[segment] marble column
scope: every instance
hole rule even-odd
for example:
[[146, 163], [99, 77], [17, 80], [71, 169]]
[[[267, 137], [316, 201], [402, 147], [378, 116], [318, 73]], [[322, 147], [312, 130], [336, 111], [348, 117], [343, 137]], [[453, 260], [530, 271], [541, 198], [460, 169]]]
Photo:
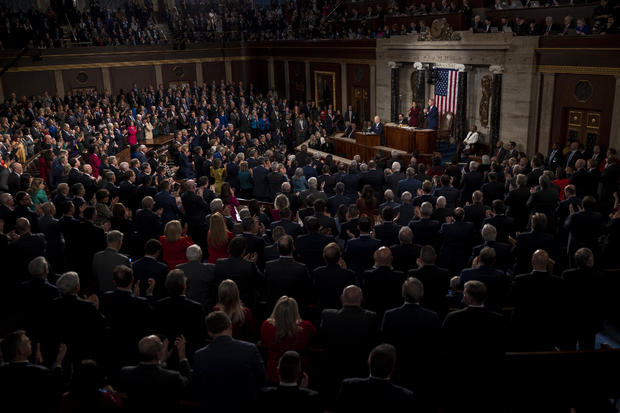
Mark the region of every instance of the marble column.
[[458, 79], [457, 102], [455, 125], [455, 141], [458, 142], [465, 138], [468, 130], [467, 123], [467, 79], [468, 77], [466, 65], [458, 65]]
[[271, 91], [275, 89], [275, 68], [274, 59], [275, 58], [271, 57], [267, 60], [268, 64], [268, 87]]
[[370, 66], [370, 114], [371, 120], [375, 116], [376, 112], [376, 65], [372, 64], [368, 66]]
[[200, 87], [204, 81], [203, 72], [203, 67], [201, 62], [197, 62], [195, 63], [196, 77], [197, 85]]
[[63, 83], [62, 71], [58, 70], [55, 70], [54, 73], [56, 88], [56, 92], [57, 96], [62, 97], [66, 96], [65, 95], [64, 82]]
[[283, 63], [284, 68], [284, 72], [285, 92], [285, 97], [290, 100], [290, 79], [289, 68], [289, 64], [288, 60], [284, 60], [284, 65]]
[[612, 119], [611, 130], [610, 135], [609, 146], [615, 148], [620, 148], [620, 76], [616, 74], [615, 79], [615, 93], [613, 110], [612, 115]]
[[399, 102], [400, 100], [399, 93], [399, 74], [401, 65], [395, 62], [388, 62], [388, 66], [391, 70], [391, 81], [390, 94], [391, 98], [390, 113], [390, 119], [393, 123], [398, 121]]
[[160, 85], [164, 86], [164, 90], [165, 89], [168, 87], [165, 85], [163, 85], [163, 81], [162, 66], [158, 64], [159, 65], [155, 65], [155, 74], [157, 86], [158, 88]]
[[493, 74], [493, 85], [490, 126], [490, 135], [489, 144], [491, 148], [495, 148], [496, 144], [499, 139], [501, 108], [502, 78], [503, 68], [502, 66], [493, 65], [489, 67], [489, 71]]
[[112, 94], [113, 93], [112, 86], [110, 71], [108, 67], [102, 67], [102, 76], [104, 93], [108, 91]]
[[3, 85], [0, 77], [0, 101], [3, 102], [4, 102], [5, 99]]
[[226, 59], [224, 63], [225, 63], [225, 76], [226, 82], [227, 84], [232, 83], [233, 79], [232, 78], [232, 65], [231, 61], [232, 60]]

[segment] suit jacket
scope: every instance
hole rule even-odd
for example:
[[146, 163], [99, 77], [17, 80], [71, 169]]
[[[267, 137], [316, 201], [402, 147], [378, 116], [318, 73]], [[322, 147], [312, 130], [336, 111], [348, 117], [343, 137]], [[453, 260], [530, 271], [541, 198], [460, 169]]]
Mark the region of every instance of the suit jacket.
[[431, 245], [437, 250], [439, 238], [438, 240], [440, 226], [441, 224], [437, 221], [426, 218], [412, 220], [409, 225], [413, 233], [414, 242], [419, 245]]
[[302, 229], [300, 225], [296, 222], [289, 220], [285, 220], [281, 219], [283, 220], [273, 222], [269, 225], [272, 232], [275, 227], [279, 226], [283, 227], [287, 235], [289, 235], [295, 238], [302, 233]]
[[362, 187], [367, 184], [372, 187], [377, 198], [377, 203], [379, 204], [383, 202], [384, 190], [385, 179], [383, 171], [378, 169], [372, 169], [367, 172], [362, 174], [360, 184]]
[[521, 233], [516, 237], [516, 243], [512, 250], [515, 257], [515, 266], [512, 274], [522, 274], [531, 271], [531, 258], [533, 253], [538, 249], [542, 249], [550, 253], [554, 252], [554, 237], [548, 233], [540, 231], [533, 231], [529, 232]]
[[323, 249], [328, 244], [335, 241], [335, 238], [331, 236], [327, 236], [319, 233], [310, 233], [298, 236], [295, 241], [295, 247], [296, 259], [307, 266], [308, 270], [311, 271], [323, 263]]
[[446, 199], [446, 208], [455, 209], [456, 205], [459, 195], [459, 191], [451, 185], [446, 187], [440, 187], [433, 192], [436, 197], [444, 196]]
[[515, 237], [515, 222], [514, 218], [502, 214], [498, 215], [484, 219], [483, 224], [488, 224], [492, 225], [496, 228], [497, 232], [497, 236], [496, 240], [504, 243], [508, 242], [508, 236]]
[[539, 179], [543, 172], [543, 168], [541, 167], [539, 168], [535, 168], [527, 174], [527, 184], [530, 188], [538, 185], [539, 183]]
[[486, 212], [490, 208], [481, 203], [473, 203], [464, 207], [465, 215], [463, 220], [471, 222], [474, 224], [475, 232], [479, 232], [486, 217]]
[[560, 166], [564, 166], [564, 161], [563, 157], [562, 152], [559, 148], [558, 150], [551, 150], [548, 155], [546, 159], [546, 163], [549, 170], [555, 171], [556, 168]]
[[95, 254], [92, 263], [92, 273], [95, 279], [98, 283], [99, 290], [101, 293], [114, 289], [113, 277], [112, 275], [114, 268], [118, 265], [125, 265], [129, 267], [131, 266], [129, 260], [126, 256], [119, 253], [115, 250], [111, 248], [106, 248], [106, 249]]
[[[489, 247], [493, 248], [496, 254], [495, 264], [492, 266], [505, 272], [513, 267], [514, 263], [514, 258], [512, 252], [513, 247], [507, 243], [496, 241], [488, 241], [476, 246], [472, 250], [472, 254], [471, 261], [480, 254], [481, 250], [485, 247]], [[466, 266], [471, 268], [471, 262]]]
[[420, 256], [420, 252], [421, 246], [417, 244], [399, 244], [401, 243], [390, 246], [390, 251], [391, 249], [393, 259], [392, 264], [393, 268], [399, 271], [406, 273], [411, 269], [416, 267], [417, 258]]
[[76, 242], [70, 253], [74, 254], [75, 260], [79, 262], [78, 272], [81, 278], [81, 286], [88, 287], [90, 283], [94, 282], [91, 276], [91, 270], [94, 257], [96, 253], [105, 250], [106, 246], [106, 236], [103, 229], [86, 220], [77, 225], [76, 234]]
[[295, 411], [306, 413], [322, 413], [321, 402], [318, 392], [305, 388], [301, 388], [297, 386], [285, 386], [281, 385], [276, 387], [268, 387], [261, 389], [259, 396], [259, 409], [262, 411], [268, 411], [276, 413], [280, 412], [284, 413], [290, 411], [291, 406], [295, 406]]
[[246, 306], [253, 308], [256, 298], [256, 292], [262, 283], [262, 275], [258, 270], [255, 263], [246, 260], [241, 257], [232, 257], [226, 258], [218, 259], [215, 265], [215, 285], [218, 286], [224, 279], [231, 279], [237, 283], [242, 300]]
[[385, 311], [398, 305], [402, 300], [402, 285], [406, 277], [404, 273], [399, 271], [394, 270], [389, 267], [375, 267], [364, 272], [362, 282], [366, 307], [375, 312], [381, 317]]
[[506, 326], [502, 315], [482, 307], [467, 307], [447, 314], [442, 326], [442, 334], [445, 351], [455, 359], [459, 359], [473, 353], [482, 359], [494, 358], [503, 354], [505, 347]]
[[157, 301], [154, 306], [156, 314], [157, 330], [172, 342], [179, 336], [183, 334], [187, 341], [187, 353], [190, 358], [194, 351], [204, 344], [206, 338], [205, 315], [202, 306], [198, 303], [182, 295], [183, 296], [166, 297]]
[[147, 209], [139, 209], [134, 216], [134, 221], [137, 227], [142, 240], [145, 242], [151, 239], [158, 239], [163, 233], [163, 226], [159, 215], [151, 210]]
[[569, 232], [568, 251], [571, 256], [580, 248], [585, 247], [589, 248], [597, 254], [600, 250], [600, 245], [598, 239], [603, 232], [604, 222], [604, 218], [601, 213], [587, 210], [578, 211], [573, 214], [568, 216], [564, 225]]
[[408, 276], [417, 278], [421, 281], [424, 287], [424, 294], [421, 301], [422, 306], [443, 315], [446, 310], [446, 296], [450, 287], [451, 274], [446, 270], [435, 265], [423, 265], [422, 267], [409, 270]]
[[178, 403], [189, 384], [191, 371], [188, 361], [184, 360], [179, 363], [179, 371], [166, 369], [157, 363], [140, 363], [135, 366], [123, 367], [120, 372], [119, 383], [120, 389], [127, 393], [127, 403], [130, 410], [144, 412], [161, 410], [174, 411], [179, 409]]
[[[27, 411], [46, 411], [52, 404], [57, 403], [53, 377], [49, 369], [43, 366], [32, 364], [28, 362], [12, 362], [0, 365], [0, 395], [2, 398], [2, 406], [4, 411], [19, 411], [23, 409], [27, 409]], [[32, 396], [36, 393], [36, 397]]]
[[334, 216], [337, 212], [338, 208], [342, 203], [346, 206], [348, 206], [351, 202], [349, 198], [348, 197], [344, 195], [340, 195], [336, 194], [328, 198], [327, 205], [327, 207], [331, 215]]
[[270, 261], [265, 264], [265, 281], [268, 301], [272, 306], [283, 294], [294, 298], [302, 305], [308, 302], [311, 285], [307, 268], [304, 264], [297, 262], [291, 257], [285, 257], [281, 256], [277, 260]]
[[6, 279], [13, 287], [21, 282], [30, 278], [30, 274], [28, 270], [28, 265], [31, 260], [39, 256], [45, 256], [46, 246], [46, 241], [43, 234], [34, 234], [29, 232], [21, 235], [18, 239], [8, 244], [7, 252], [7, 256], [11, 258], [8, 264], [10, 269], [5, 275]]
[[344, 258], [347, 263], [347, 267], [355, 271], [358, 275], [358, 277], [366, 270], [372, 267], [374, 260], [373, 254], [381, 245], [381, 241], [377, 239], [373, 238], [369, 235], [360, 235], [358, 238], [352, 239], [347, 242], [344, 253]]
[[480, 190], [484, 182], [484, 175], [478, 171], [463, 174], [461, 181], [461, 189], [460, 200], [462, 205], [465, 205], [466, 202], [472, 202], [472, 195], [476, 190]]
[[118, 193], [119, 199], [124, 205], [133, 211], [137, 210], [139, 205], [139, 201], [137, 193], [137, 187], [128, 180], [123, 180], [120, 184]]
[[190, 227], [200, 227], [203, 225], [205, 218], [210, 212], [210, 208], [202, 197], [198, 196], [195, 192], [187, 191], [181, 197], [182, 202], [186, 218]]
[[189, 262], [177, 265], [176, 268], [182, 270], [187, 278], [187, 289], [186, 294], [188, 298], [201, 304], [205, 309], [209, 309], [215, 304], [215, 300], [217, 293], [217, 287], [215, 284], [215, 264], [211, 264], [194, 261]]
[[401, 197], [403, 192], [408, 191], [414, 196], [416, 195], [418, 189], [422, 188], [422, 182], [414, 177], [410, 177], [412, 178], [407, 178], [399, 181], [397, 189], [397, 193], [398, 197]]
[[371, 126], [371, 131], [376, 134], [380, 136], [380, 139], [381, 145], [385, 145], [384, 126], [382, 122], [376, 123], [373, 122]]
[[259, 390], [265, 384], [265, 369], [260, 353], [254, 344], [236, 340], [228, 336], [219, 336], [210, 344], [198, 350], [194, 355], [193, 372], [194, 381], [199, 391], [202, 409], [213, 411], [248, 411], [253, 409], [258, 396]]
[[135, 282], [140, 281], [140, 295], [145, 297], [148, 286], [148, 279], [151, 278], [156, 281], [155, 287], [153, 294], [156, 299], [162, 298], [167, 295], [165, 284], [166, 277], [168, 273], [168, 266], [162, 262], [158, 261], [151, 257], [145, 256], [133, 262], [132, 267]]
[[267, 178], [269, 172], [262, 164], [252, 168], [253, 176], [252, 174], [254, 184], [253, 193], [256, 198], [260, 200], [270, 200], [270, 189], [269, 184]]
[[450, 270], [451, 272], [455, 273], [463, 269], [468, 261], [474, 236], [474, 224], [470, 222], [455, 222], [442, 224], [440, 230], [443, 240], [439, 253], [439, 265]]
[[[573, 341], [582, 340], [584, 335], [590, 335], [591, 339], [590, 345], [594, 344], [594, 336], [602, 327], [604, 306], [600, 298], [604, 295], [603, 289], [605, 288], [604, 276], [595, 269], [591, 267], [584, 266], [566, 270], [561, 274], [565, 284], [567, 296], [567, 300], [570, 304], [569, 309], [571, 337]], [[580, 348], [584, 347], [585, 343], [580, 342]]]
[[415, 207], [410, 203], [406, 204], [402, 204], [398, 206], [398, 207], [394, 209], [395, 215], [398, 215], [397, 224], [403, 226], [408, 225], [415, 215]]
[[16, 194], [20, 189], [20, 175], [12, 171], [11, 171], [7, 178], [8, 192], [12, 194]]
[[512, 283], [509, 300], [514, 308], [512, 316], [512, 329], [515, 335], [513, 342], [518, 351], [541, 351], [552, 350], [557, 346], [562, 347], [566, 344], [567, 320], [567, 307], [565, 285], [563, 280], [546, 272], [533, 271], [533, 272], [516, 276]]
[[285, 176], [278, 172], [269, 172], [267, 176], [267, 180], [269, 188], [269, 195], [270, 199], [275, 199], [276, 195], [281, 192], [281, 187], [282, 183], [287, 181]]
[[381, 241], [381, 245], [389, 247], [390, 246], [398, 243], [398, 236], [401, 226], [390, 222], [386, 222], [382, 224], [375, 225], [374, 230], [375, 237]]
[[566, 161], [565, 165], [574, 169], [576, 161], [583, 158], [583, 154], [578, 150], [574, 151], [576, 152], [568, 152], [565, 157], [565, 161]]
[[513, 190], [508, 193], [505, 199], [505, 204], [507, 207], [507, 215], [515, 219], [515, 230], [522, 231], [527, 227], [529, 214], [527, 207], [527, 203], [530, 196], [529, 188], [524, 186]]
[[433, 106], [429, 106], [427, 109], [426, 120], [426, 128], [429, 129], [437, 130], [439, 126], [439, 114], [438, 109], [434, 104]]
[[494, 181], [496, 182], [489, 182], [481, 186], [481, 190], [483, 193], [483, 201], [485, 205], [491, 206], [493, 201], [497, 199], [504, 200], [505, 188], [504, 184], [501, 182]]
[[406, 178], [406, 177], [405, 173], [398, 171], [400, 172], [394, 172], [386, 177], [385, 182], [386, 180], [386, 186], [387, 188], [392, 190], [396, 195], [398, 187], [398, 182]]
[[318, 299], [318, 304], [321, 309], [328, 308], [336, 308], [340, 306], [340, 297], [344, 289], [350, 285], [356, 284], [356, 277], [354, 272], [348, 269], [342, 269], [339, 265], [330, 264], [316, 268], [312, 273], [312, 280]]
[[178, 218], [178, 207], [175, 199], [169, 192], [165, 191], [159, 191], [154, 198], [155, 202], [154, 211], [162, 207], [163, 211], [161, 217], [161, 222], [163, 226], [170, 221]]
[[365, 378], [355, 378], [347, 379], [342, 382], [338, 399], [338, 412], [365, 413], [384, 411], [395, 412], [410, 412], [415, 399], [412, 392], [406, 388], [395, 385], [389, 380], [378, 379], [371, 377]]
[[486, 307], [494, 311], [501, 311], [508, 293], [509, 285], [509, 279], [504, 272], [485, 265], [481, 265], [477, 268], [466, 268], [461, 272], [458, 285], [460, 289], [463, 289], [464, 285], [467, 281], [476, 280], [484, 283], [487, 288], [488, 297], [486, 303]]

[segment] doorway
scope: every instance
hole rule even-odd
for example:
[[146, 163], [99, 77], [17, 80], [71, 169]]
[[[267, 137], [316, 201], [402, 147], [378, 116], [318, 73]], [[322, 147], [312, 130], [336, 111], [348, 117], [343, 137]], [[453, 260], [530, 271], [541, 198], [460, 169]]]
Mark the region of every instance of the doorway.
[[352, 100], [351, 104], [354, 111], [358, 113], [360, 124], [358, 127], [365, 124], [366, 120], [370, 120], [369, 95], [368, 89], [360, 87], [352, 87]]
[[567, 143], [576, 140], [582, 144], [586, 151], [592, 150], [593, 146], [598, 143], [600, 133], [601, 117], [601, 112], [597, 111], [571, 108], [567, 108], [565, 118], [566, 139]]

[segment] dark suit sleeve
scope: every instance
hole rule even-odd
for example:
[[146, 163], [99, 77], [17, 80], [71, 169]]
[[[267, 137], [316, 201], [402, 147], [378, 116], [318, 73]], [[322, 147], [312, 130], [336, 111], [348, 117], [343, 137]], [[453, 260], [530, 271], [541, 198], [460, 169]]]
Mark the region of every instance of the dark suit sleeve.
[[255, 376], [257, 389], [264, 387], [266, 380], [266, 374], [264, 364], [258, 348], [254, 345], [251, 346], [250, 365], [251, 369]]

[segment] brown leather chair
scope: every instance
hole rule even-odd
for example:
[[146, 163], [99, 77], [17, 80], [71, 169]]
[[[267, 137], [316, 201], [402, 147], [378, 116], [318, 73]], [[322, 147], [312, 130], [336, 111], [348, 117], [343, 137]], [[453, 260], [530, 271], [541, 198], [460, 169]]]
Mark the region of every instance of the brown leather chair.
[[439, 128], [438, 135], [438, 141], [448, 141], [448, 143], [453, 136], [454, 113], [450, 112], [445, 112], [440, 118]]

